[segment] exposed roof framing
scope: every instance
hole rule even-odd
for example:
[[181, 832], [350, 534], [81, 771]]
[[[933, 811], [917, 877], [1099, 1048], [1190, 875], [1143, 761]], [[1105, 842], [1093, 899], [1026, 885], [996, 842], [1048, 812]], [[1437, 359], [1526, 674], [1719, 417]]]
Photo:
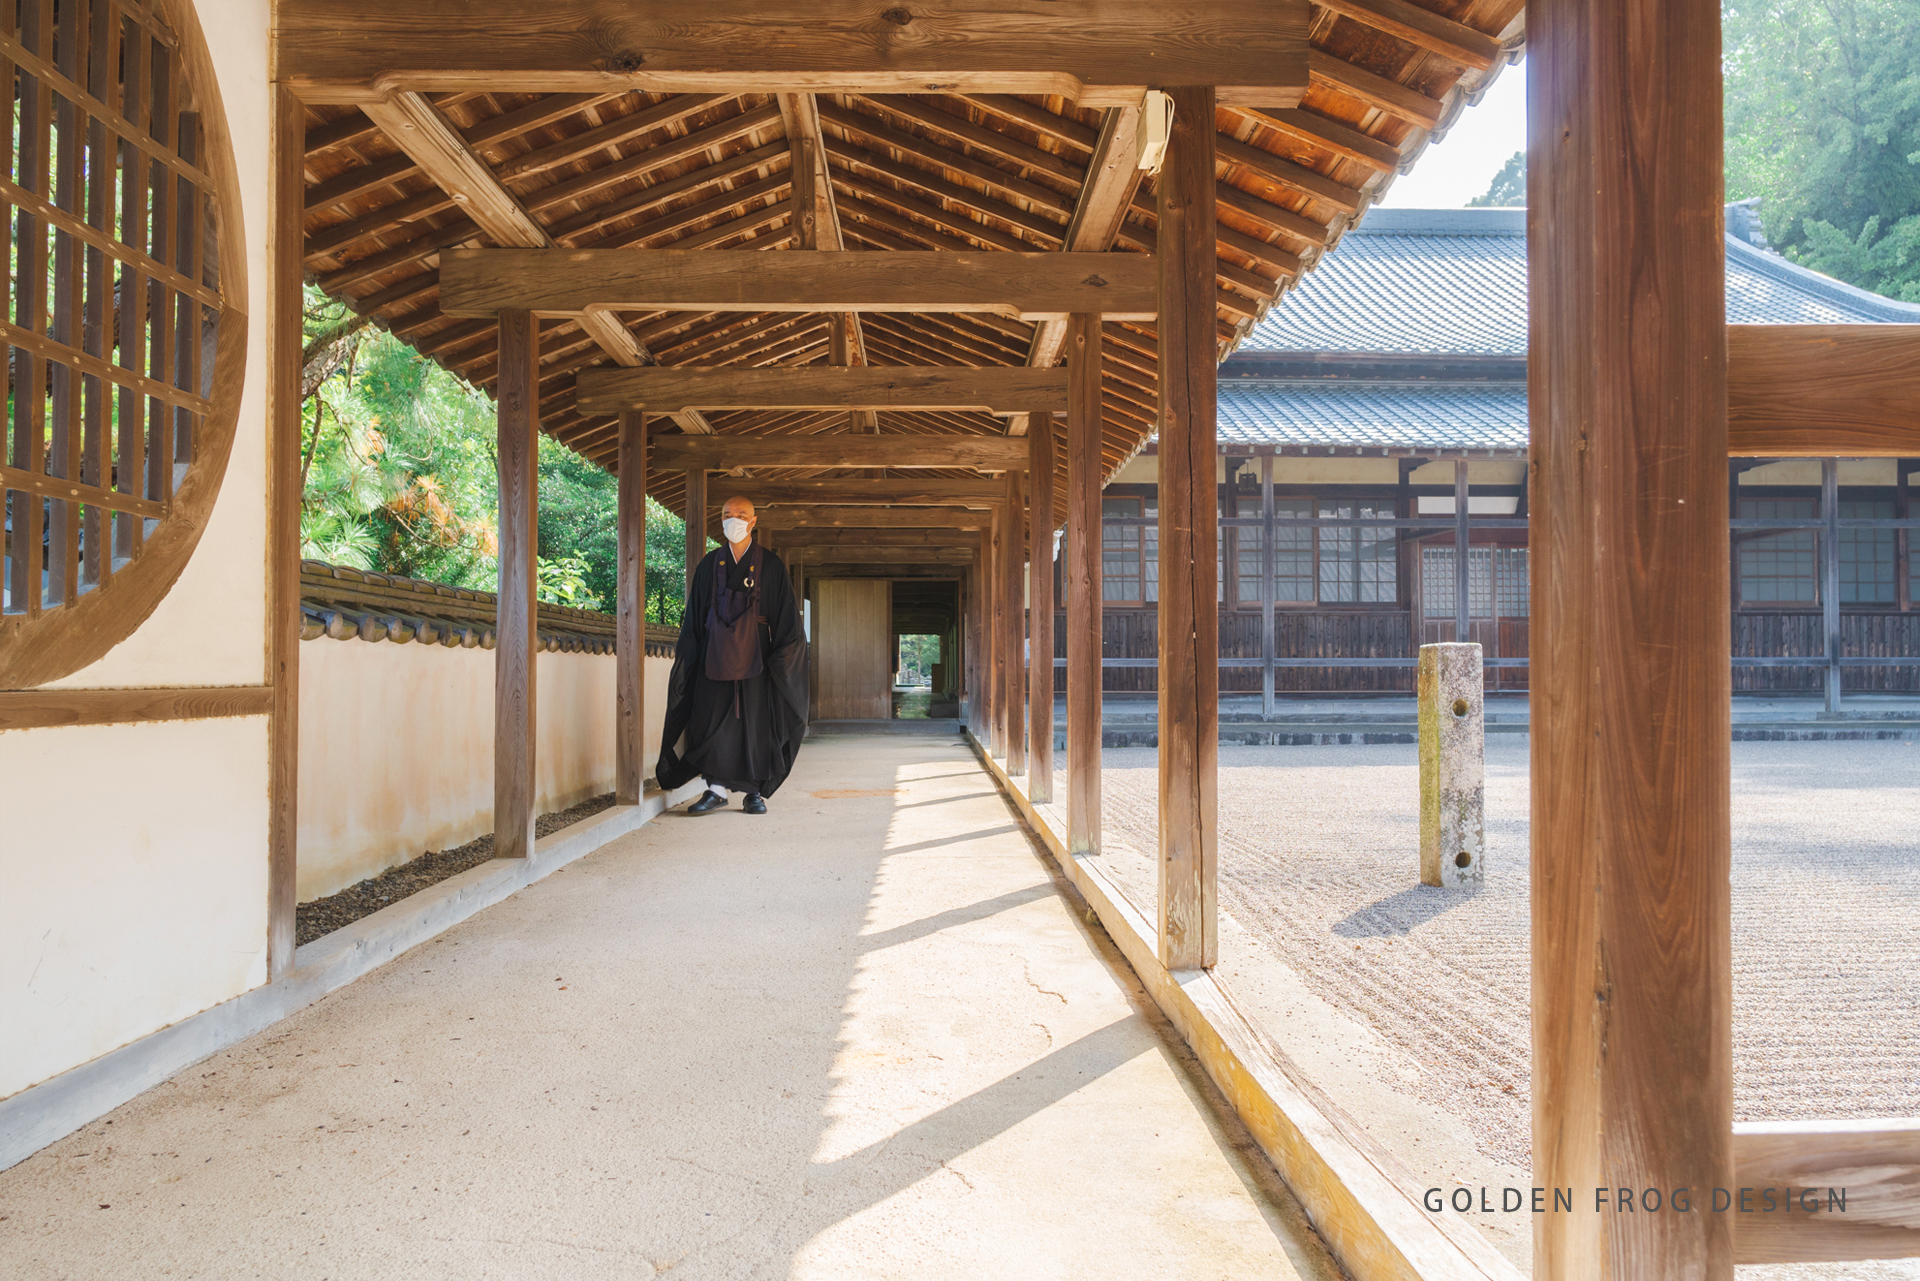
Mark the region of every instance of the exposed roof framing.
[[[977, 78], [909, 96], [894, 79], [733, 92], [718, 79], [666, 93], [672, 75], [528, 77], [407, 73], [354, 86], [302, 77], [289, 61], [280, 70], [308, 99], [306, 265], [316, 283], [478, 387], [494, 385], [497, 340], [492, 320], [447, 315], [440, 307], [441, 258], [448, 250], [491, 247], [1118, 253], [1152, 253], [1156, 234], [1152, 183], [1134, 166], [1139, 97], [1071, 99]], [[1339, 237], [1518, 41], [1523, 0], [1318, 0], [1308, 8], [1305, 91], [1223, 93], [1217, 123], [1217, 325], [1223, 356]], [[647, 366], [1051, 367], [1058, 363], [1065, 326], [985, 314], [728, 312], [604, 311], [539, 324], [542, 426], [595, 461], [611, 466], [617, 455], [616, 418], [576, 403], [576, 377], [585, 369]], [[681, 432], [793, 437], [848, 430], [927, 435], [1023, 435], [1027, 415], [958, 410], [768, 408], [676, 413]], [[1155, 427], [1157, 342], [1150, 320], [1103, 324], [1103, 447], [1109, 469], [1137, 453]], [[380, 4], [324, 5], [328, 22], [389, 21]], [[818, 475], [818, 468], [751, 468], [757, 486]], [[843, 472], [927, 490], [931, 472]], [[327, 44], [318, 16], [281, 55]], [[678, 478], [663, 472], [651, 487], [664, 501], [678, 502]], [[306, 11], [300, 0], [281, 6], [285, 23]]]

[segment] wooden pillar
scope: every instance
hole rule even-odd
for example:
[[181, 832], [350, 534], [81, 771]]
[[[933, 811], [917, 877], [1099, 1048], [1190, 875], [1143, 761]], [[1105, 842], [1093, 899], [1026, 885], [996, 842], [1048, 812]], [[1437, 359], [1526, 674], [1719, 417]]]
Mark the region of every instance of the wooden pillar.
[[1006, 602], [1004, 648], [1007, 656], [1003, 694], [1006, 762], [1009, 774], [1025, 773], [1027, 756], [1026, 697], [1025, 607], [1024, 603], [1027, 517], [1022, 471], [1010, 468], [1004, 475], [1007, 513], [1003, 551], [1003, 597]]
[[995, 521], [989, 518], [979, 532], [980, 546], [973, 578], [976, 601], [977, 662], [976, 667], [977, 713], [978, 717], [976, 735], [991, 754], [996, 755], [996, 684], [994, 680], [993, 658], [996, 647], [994, 571]]
[[617, 499], [616, 736], [615, 804], [639, 804], [646, 770], [644, 699], [645, 632], [646, 420], [643, 411], [627, 411], [620, 414]]
[[[1531, 891], [1534, 1182], [1547, 1187], [1706, 1189], [1733, 1187], [1730, 959], [1730, 692], [1727, 531], [1727, 430], [1720, 7], [1717, 0], [1533, 0], [1528, 11], [1532, 674]], [[1592, 1213], [1534, 1216], [1534, 1277], [1725, 1281], [1732, 1276], [1731, 1213]]]
[[1825, 658], [1825, 706], [1828, 713], [1838, 713], [1842, 707], [1841, 629], [1838, 458], [1825, 458], [1821, 460], [1822, 472], [1821, 515], [1825, 525], [1819, 541], [1823, 570], [1821, 591]]
[[536, 718], [537, 588], [537, 487], [538, 367], [537, 324], [529, 311], [504, 309], [498, 316], [499, 350], [497, 388], [498, 525], [499, 569], [495, 659], [495, 858], [530, 857], [534, 844], [534, 762]]
[[989, 606], [986, 616], [990, 638], [987, 682], [990, 698], [990, 751], [1004, 760], [1008, 752], [1006, 695], [1010, 657], [1007, 643], [1009, 632], [1006, 562], [1009, 542], [1007, 511], [1003, 505], [994, 509], [987, 553], [985, 596]]
[[1217, 895], [1216, 890], [1219, 616], [1216, 551], [1219, 534], [1215, 415], [1218, 350], [1215, 291], [1215, 92], [1207, 87], [1170, 90], [1175, 119], [1158, 188], [1159, 353], [1159, 937], [1160, 959], [1171, 969], [1204, 968], [1217, 961]]
[[1276, 544], [1275, 507], [1273, 489], [1273, 454], [1261, 455], [1260, 466], [1263, 531], [1262, 574], [1262, 632], [1263, 676], [1262, 697], [1263, 717], [1270, 721], [1276, 713], [1276, 631], [1275, 608], [1276, 582]]
[[703, 469], [692, 469], [685, 473], [684, 513], [686, 542], [685, 558], [686, 572], [686, 600], [690, 601], [696, 571], [706, 553], [707, 509], [707, 472]]
[[1456, 554], [1455, 583], [1456, 587], [1455, 642], [1470, 641], [1470, 596], [1471, 584], [1470, 567], [1469, 494], [1468, 463], [1461, 458], [1454, 463], [1455, 511], [1455, 532], [1454, 543]]
[[1101, 492], [1103, 485], [1101, 375], [1101, 318], [1095, 314], [1074, 314], [1069, 318], [1066, 342], [1070, 379], [1066, 457], [1067, 527], [1064, 573], [1067, 596], [1067, 846], [1070, 854], [1097, 854], [1100, 844], [1103, 584], [1101, 516]]
[[[296, 949], [297, 880], [300, 599], [300, 518], [302, 507], [302, 307], [305, 107], [289, 90], [277, 84], [273, 89], [273, 125], [269, 199], [268, 405], [269, 427], [268, 520], [270, 616], [268, 622], [268, 678], [272, 689], [269, 722], [269, 833], [267, 903], [267, 977], [273, 982], [293, 969]], [[110, 524], [95, 526], [101, 545], [113, 537]], [[110, 556], [102, 567], [111, 571]]]
[[[1911, 545], [1910, 530], [1903, 527], [1896, 529], [1896, 607], [1902, 613], [1912, 610], [1911, 582]], [[1910, 519], [1911, 504], [1910, 500], [1909, 459], [1900, 458], [1896, 460], [1896, 481], [1895, 518], [1902, 521]]]
[[1056, 474], [1055, 425], [1052, 413], [1035, 411], [1029, 415], [1030, 536], [1028, 693], [1029, 697], [1028, 796], [1035, 805], [1053, 801], [1054, 682], [1053, 541]]

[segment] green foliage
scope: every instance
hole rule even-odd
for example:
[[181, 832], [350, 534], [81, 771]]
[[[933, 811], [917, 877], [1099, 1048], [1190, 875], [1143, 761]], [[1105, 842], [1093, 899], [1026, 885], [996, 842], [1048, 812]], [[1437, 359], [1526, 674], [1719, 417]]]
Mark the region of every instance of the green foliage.
[[[306, 295], [306, 362], [312, 393], [304, 403], [302, 555], [335, 563], [487, 591], [497, 587], [497, 469], [494, 409], [491, 400], [385, 333], [356, 326], [346, 309], [310, 287]], [[539, 441], [538, 592], [541, 600], [591, 609], [610, 609], [617, 596], [617, 483], [613, 476], [549, 437]], [[654, 622], [678, 623], [683, 609], [684, 527], [680, 518], [647, 501], [647, 613]]]
[[1761, 198], [1760, 214], [1769, 240], [1787, 257], [1861, 287], [1908, 301], [1920, 301], [1920, 0], [1727, 0], [1723, 5], [1727, 199]]
[[899, 668], [894, 684], [902, 686], [930, 685], [933, 665], [940, 661], [941, 639], [938, 635], [903, 635], [899, 637]]
[[598, 610], [604, 607], [603, 598], [588, 589], [586, 578], [589, 568], [587, 561], [577, 553], [556, 559], [536, 558], [537, 575], [536, 596], [539, 601], [590, 610]]
[[1468, 202], [1468, 207], [1524, 207], [1526, 203], [1526, 152], [1521, 150], [1514, 153], [1492, 180], [1486, 193]]

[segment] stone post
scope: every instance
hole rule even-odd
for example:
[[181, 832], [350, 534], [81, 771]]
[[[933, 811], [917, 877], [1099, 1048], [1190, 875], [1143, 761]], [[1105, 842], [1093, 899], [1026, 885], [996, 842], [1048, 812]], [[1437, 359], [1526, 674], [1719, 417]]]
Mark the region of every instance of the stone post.
[[1481, 646], [1475, 643], [1448, 642], [1420, 646], [1418, 674], [1420, 786], [1420, 860], [1422, 884], [1450, 888], [1476, 887], [1484, 883], [1484, 678]]

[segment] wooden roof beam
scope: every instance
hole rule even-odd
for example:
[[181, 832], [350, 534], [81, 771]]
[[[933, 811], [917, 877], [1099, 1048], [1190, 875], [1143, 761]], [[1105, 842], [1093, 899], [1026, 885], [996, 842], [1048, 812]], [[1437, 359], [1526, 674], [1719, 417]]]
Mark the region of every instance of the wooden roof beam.
[[919, 528], [907, 527], [863, 530], [820, 527], [789, 526], [779, 531], [782, 546], [813, 549], [905, 548], [939, 548], [947, 550], [971, 552], [979, 546], [977, 531], [951, 527], [934, 526]]
[[1025, 468], [1029, 451], [1020, 442], [997, 436], [852, 434], [843, 432], [798, 436], [751, 436], [724, 434], [697, 437], [660, 435], [651, 443], [654, 463], [663, 469], [724, 471], [739, 467], [766, 468], [809, 467], [873, 467], [897, 469], [951, 468], [999, 471]]
[[857, 478], [807, 479], [773, 481], [752, 479], [729, 482], [727, 487], [759, 505], [867, 505], [989, 508], [1002, 502], [1006, 493], [1002, 481], [990, 479], [908, 479], [890, 478]]
[[[422, 171], [466, 209], [477, 226], [499, 245], [544, 248], [552, 243], [546, 232], [500, 183], [431, 104], [419, 93], [396, 93], [384, 101], [363, 103], [362, 109], [402, 151], [414, 159]], [[642, 363], [642, 355], [629, 334], [610, 318], [587, 317], [582, 323], [616, 360], [627, 365]]]
[[990, 190], [1000, 192], [1003, 199], [1020, 199], [1068, 218], [1072, 214], [1074, 199], [1053, 188], [1007, 172], [942, 145], [936, 140], [907, 134], [892, 127], [882, 119], [830, 104], [820, 106], [821, 119], [850, 134], [861, 134], [871, 141], [967, 176]]
[[1056, 95], [1094, 107], [1137, 104], [1146, 87], [1163, 84], [1213, 85], [1223, 101], [1283, 101], [1305, 88], [1309, 9], [1304, 0], [1223, 0], [1170, 17], [1160, 0], [1009, 0], [985, 9], [945, 8], [930, 18], [899, 7], [881, 12], [855, 0], [764, 0], [747, 11], [702, 0], [657, 0], [643, 7], [592, 0], [551, 0], [538, 6], [474, 9], [467, 0], [415, 0], [401, 8], [386, 0], [283, 0], [276, 6], [271, 78], [287, 84], [307, 102], [363, 102], [394, 91], [597, 92], [620, 88], [665, 92], [925, 92], [931, 82], [952, 93]]
[[456, 250], [443, 256], [440, 282], [442, 311], [451, 316], [491, 316], [503, 309], [590, 315], [608, 310], [921, 311], [990, 312], [1035, 320], [1078, 312], [1124, 317], [1153, 317], [1159, 304], [1153, 258], [1135, 254], [990, 254], [766, 253], [754, 251], [596, 250], [563, 251], [523, 248]]
[[1216, 158], [1231, 168], [1236, 166], [1244, 170], [1251, 179], [1269, 187], [1280, 186], [1329, 205], [1341, 213], [1350, 215], [1357, 212], [1362, 195], [1361, 191], [1304, 166], [1225, 135], [1215, 135]]
[[1920, 325], [1727, 325], [1728, 359], [1729, 452], [1731, 456], [1818, 457], [1920, 457]]
[[1498, 40], [1476, 29], [1404, 0], [1313, 0], [1317, 6], [1389, 35], [1466, 67], [1481, 71], [1489, 70], [1502, 52]]
[[[841, 168], [833, 172], [831, 180], [849, 196], [844, 205], [850, 213], [898, 234], [919, 239], [931, 248], [961, 252], [976, 252], [981, 248], [1018, 252], [1032, 252], [1032, 244], [898, 191]], [[937, 225], [932, 229], [884, 207], [886, 203]]]
[[578, 379], [578, 402], [584, 413], [607, 413], [644, 408], [665, 412], [688, 407], [706, 409], [820, 409], [909, 410], [913, 409], [1010, 410], [1018, 407], [1066, 412], [1067, 380], [1065, 371], [1005, 367], [901, 369], [882, 368], [739, 369], [654, 366], [650, 368], [583, 370]]
[[[1063, 242], [1065, 227], [1059, 223], [1020, 209], [994, 196], [945, 179], [904, 162], [896, 161], [834, 138], [826, 140], [827, 153], [835, 160], [912, 187], [937, 201], [949, 201], [1029, 233], [1050, 244]], [[1020, 248], [1031, 250], [1034, 245], [1021, 242]]]
[[987, 512], [964, 508], [917, 507], [872, 507], [796, 506], [771, 506], [761, 514], [760, 525], [775, 530], [810, 529], [899, 529], [944, 528], [964, 530], [977, 530], [990, 524], [990, 516]]
[[771, 128], [780, 119], [776, 109], [770, 106], [748, 110], [681, 137], [665, 140], [625, 159], [605, 165], [554, 185], [526, 193], [526, 207], [535, 212], [583, 201], [610, 186], [649, 175], [697, 155], [707, 153], [729, 141]]
[[[362, 110], [445, 191], [467, 210], [474, 223], [498, 244], [544, 252], [554, 245], [548, 234], [424, 97], [416, 93], [395, 93], [383, 101], [363, 103]], [[650, 363], [651, 357], [614, 315], [602, 311], [581, 315], [576, 322], [615, 362], [629, 366]], [[704, 419], [693, 413], [680, 423], [685, 431], [704, 430]], [[442, 312], [446, 311], [443, 291]]]
[[[1348, 94], [1377, 109], [1430, 132], [1438, 126], [1443, 108], [1441, 102], [1395, 81], [1355, 66], [1316, 48], [1309, 56], [1310, 80]], [[1297, 106], [1298, 102], [1279, 104], [1283, 106]]]
[[1325, 150], [1381, 174], [1393, 173], [1403, 158], [1398, 148], [1345, 123], [1320, 116], [1304, 109], [1283, 107], [1259, 108], [1242, 107], [1234, 109], [1245, 118], [1288, 135], [1305, 144]]
[[934, 106], [930, 100], [916, 96], [896, 95], [863, 95], [860, 99], [896, 117], [919, 125], [955, 143], [973, 148], [1054, 179], [1072, 192], [1078, 191], [1085, 177], [1077, 164], [1053, 153]]
[[[1109, 108], [1093, 147], [1081, 192], [1069, 222], [1062, 248], [1070, 252], [1102, 252], [1111, 250], [1144, 175], [1137, 165], [1139, 107]], [[1066, 319], [1058, 318], [1040, 323], [1034, 334], [1026, 362], [1032, 368], [1049, 368], [1057, 364], [1066, 334]], [[1017, 436], [1026, 434], [1030, 418], [1021, 414], [1009, 423], [1009, 433]]]
[[729, 99], [727, 94], [681, 94], [645, 107], [635, 112], [615, 117], [605, 123], [502, 161], [493, 168], [496, 176], [502, 183], [530, 177], [572, 162], [604, 148], [610, 148], [668, 127]]
[[784, 144], [769, 144], [727, 157], [713, 164], [650, 185], [613, 201], [592, 206], [552, 224], [548, 231], [556, 241], [569, 246], [615, 222], [649, 212], [673, 200], [770, 164], [787, 153]]
[[[804, 250], [844, 251], [847, 246], [828, 170], [828, 160], [818, 98], [812, 93], [779, 94], [778, 101], [787, 132], [792, 158], [792, 192], [794, 237], [797, 247]], [[840, 367], [863, 366], [869, 362], [862, 322], [857, 312], [830, 318], [829, 362]], [[869, 432], [878, 429], [872, 413], [855, 412], [849, 421], [854, 431]]]

